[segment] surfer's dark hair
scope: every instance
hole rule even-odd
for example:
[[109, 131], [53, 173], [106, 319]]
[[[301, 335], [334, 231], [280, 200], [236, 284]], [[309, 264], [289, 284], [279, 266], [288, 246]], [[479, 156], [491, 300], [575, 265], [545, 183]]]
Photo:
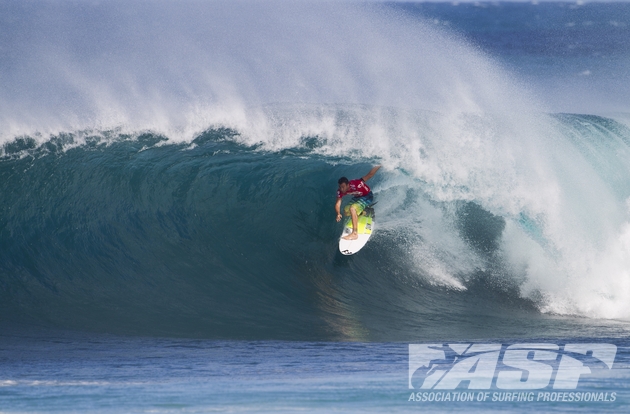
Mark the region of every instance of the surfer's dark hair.
[[343, 183], [348, 184], [349, 182], [349, 181], [346, 177], [342, 177], [338, 180], [338, 184], [342, 184]]

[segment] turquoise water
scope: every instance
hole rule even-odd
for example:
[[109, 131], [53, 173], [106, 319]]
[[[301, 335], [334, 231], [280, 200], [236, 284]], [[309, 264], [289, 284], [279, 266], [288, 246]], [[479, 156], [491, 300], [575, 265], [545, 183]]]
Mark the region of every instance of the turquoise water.
[[[347, 3], [228, 2], [110, 2], [94, 4], [83, 2], [0, 2], [0, 207], [0, 412], [279, 412], [499, 411], [503, 412], [622, 411], [628, 403], [628, 335], [630, 331], [630, 102], [630, 4], [510, 3]], [[339, 225], [333, 210], [338, 177], [361, 178], [375, 163], [384, 166], [370, 183], [376, 198], [377, 231], [359, 255], [345, 257], [338, 252]], [[562, 377], [579, 378], [573, 386], [560, 386]]]

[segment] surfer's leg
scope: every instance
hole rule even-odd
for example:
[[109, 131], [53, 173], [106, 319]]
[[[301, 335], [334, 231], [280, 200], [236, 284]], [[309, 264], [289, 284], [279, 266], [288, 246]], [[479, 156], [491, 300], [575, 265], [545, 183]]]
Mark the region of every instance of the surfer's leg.
[[352, 218], [353, 230], [353, 234], [357, 235], [358, 225], [358, 217], [357, 210], [355, 206], [352, 206], [350, 209]]
[[352, 233], [344, 237], [343, 238], [343, 239], [348, 240], [354, 240], [358, 239], [358, 235], [357, 231], [358, 227], [358, 216], [356, 207], [352, 204], [349, 209], [352, 219], [353, 230]]

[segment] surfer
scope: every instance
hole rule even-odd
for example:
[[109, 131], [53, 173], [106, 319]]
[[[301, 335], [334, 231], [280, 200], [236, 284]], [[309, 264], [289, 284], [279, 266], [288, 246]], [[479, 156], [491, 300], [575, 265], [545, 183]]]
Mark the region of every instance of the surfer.
[[335, 205], [335, 209], [337, 213], [337, 222], [341, 221], [341, 204], [342, 198], [346, 195], [352, 195], [353, 197], [350, 203], [344, 209], [345, 216], [351, 216], [353, 229], [352, 233], [342, 238], [348, 240], [356, 240], [358, 237], [357, 228], [358, 230], [358, 217], [364, 210], [368, 206], [373, 203], [373, 194], [370, 188], [365, 182], [372, 178], [381, 167], [379, 165], [372, 168], [366, 175], [359, 179], [349, 180], [345, 177], [341, 177], [338, 181], [337, 200]]

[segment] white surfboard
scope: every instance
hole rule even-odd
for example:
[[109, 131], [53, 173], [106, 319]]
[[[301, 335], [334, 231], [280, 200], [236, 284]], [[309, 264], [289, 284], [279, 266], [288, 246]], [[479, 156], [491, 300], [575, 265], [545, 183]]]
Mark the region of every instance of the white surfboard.
[[341, 236], [339, 240], [339, 249], [342, 254], [347, 255], [351, 255], [356, 253], [364, 247], [374, 231], [374, 213], [373, 208], [369, 207], [365, 209], [365, 215], [363, 214], [358, 217], [358, 239], [354, 240], [345, 240], [343, 237], [352, 233], [352, 221], [349, 217], [346, 222]]

